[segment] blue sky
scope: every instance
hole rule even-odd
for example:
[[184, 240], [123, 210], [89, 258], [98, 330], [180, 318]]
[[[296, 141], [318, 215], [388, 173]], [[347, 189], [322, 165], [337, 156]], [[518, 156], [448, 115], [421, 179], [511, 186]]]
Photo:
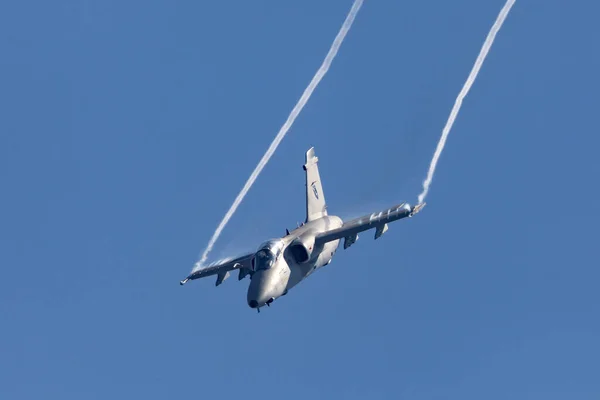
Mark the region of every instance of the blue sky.
[[[247, 280], [238, 283], [235, 276], [217, 289], [212, 279], [179, 285], [322, 61], [352, 2], [298, 2], [89, 1], [4, 1], [0, 6], [0, 173], [3, 191], [0, 201], [0, 397], [10, 399], [200, 398], [491, 399], [597, 399], [600, 394], [600, 332], [598, 282], [599, 175], [597, 118], [600, 60], [597, 3], [550, 0], [517, 0], [460, 112], [439, 165], [424, 211], [412, 220], [398, 222], [376, 243], [370, 233], [260, 315], [246, 305]], [[217, 243], [213, 258], [257, 246], [264, 238], [280, 236], [304, 217], [303, 153], [315, 145], [330, 213], [346, 216], [416, 199], [443, 125], [490, 27], [504, 2], [478, 0], [403, 2], [366, 0], [333, 65]]]

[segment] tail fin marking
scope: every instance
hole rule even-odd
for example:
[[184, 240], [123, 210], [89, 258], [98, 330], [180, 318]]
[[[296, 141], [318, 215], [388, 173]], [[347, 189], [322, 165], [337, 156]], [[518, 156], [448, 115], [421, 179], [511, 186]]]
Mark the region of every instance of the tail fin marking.
[[326, 204], [317, 163], [318, 163], [318, 158], [315, 154], [314, 147], [312, 147], [306, 152], [305, 163], [303, 167], [306, 172], [306, 222], [314, 220], [327, 215]]

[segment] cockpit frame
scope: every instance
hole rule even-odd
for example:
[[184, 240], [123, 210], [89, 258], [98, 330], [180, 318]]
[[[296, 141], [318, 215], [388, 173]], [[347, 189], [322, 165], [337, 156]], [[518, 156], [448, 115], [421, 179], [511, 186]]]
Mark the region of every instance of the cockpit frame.
[[272, 268], [275, 263], [279, 258], [283, 252], [284, 244], [282, 240], [278, 239], [271, 239], [261, 244], [258, 249], [253, 258], [252, 263], [252, 267], [254, 271], [262, 270], [266, 270]]

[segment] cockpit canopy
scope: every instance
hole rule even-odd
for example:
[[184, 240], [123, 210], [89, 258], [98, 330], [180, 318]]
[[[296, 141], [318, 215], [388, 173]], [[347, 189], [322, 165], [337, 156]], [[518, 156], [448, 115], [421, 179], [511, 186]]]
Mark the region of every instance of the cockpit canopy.
[[274, 264], [281, 254], [283, 250], [284, 245], [282, 241], [277, 239], [272, 239], [260, 245], [258, 250], [255, 254], [253, 262], [253, 266], [255, 271], [259, 270], [263, 270], [270, 269]]

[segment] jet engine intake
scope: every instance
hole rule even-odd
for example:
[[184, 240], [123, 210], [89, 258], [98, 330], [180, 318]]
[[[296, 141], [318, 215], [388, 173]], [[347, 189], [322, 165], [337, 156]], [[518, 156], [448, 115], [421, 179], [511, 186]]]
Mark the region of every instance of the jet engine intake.
[[297, 263], [305, 263], [309, 261], [312, 255], [314, 249], [315, 239], [315, 235], [307, 233], [296, 238], [290, 245], [289, 248], [290, 252], [294, 258]]

